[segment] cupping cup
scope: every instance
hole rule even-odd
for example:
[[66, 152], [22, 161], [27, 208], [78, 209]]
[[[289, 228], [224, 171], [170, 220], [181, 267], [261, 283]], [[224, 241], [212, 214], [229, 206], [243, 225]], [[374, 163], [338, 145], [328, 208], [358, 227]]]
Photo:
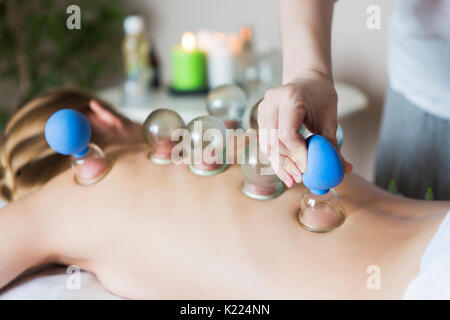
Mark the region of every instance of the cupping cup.
[[275, 198], [282, 194], [284, 190], [283, 184], [273, 170], [268, 159], [260, 151], [258, 142], [253, 142], [248, 145], [242, 155], [242, 159], [241, 170], [243, 174], [243, 181], [241, 187], [242, 192], [249, 197], [258, 200], [267, 200]]
[[90, 185], [95, 183], [102, 179], [108, 172], [112, 165], [111, 159], [107, 157], [99, 147], [89, 142], [91, 137], [91, 127], [86, 117], [81, 113], [72, 109], [61, 109], [53, 114], [47, 121], [45, 128], [45, 138], [50, 147], [59, 154], [71, 156], [71, 164], [75, 174], [75, 179], [78, 184], [85, 186]]
[[345, 218], [342, 208], [339, 205], [339, 197], [333, 188], [340, 184], [344, 177], [343, 164], [337, 152], [331, 143], [327, 139], [320, 135], [312, 135], [306, 140], [308, 151], [307, 169], [303, 176], [303, 183], [308, 189], [303, 193], [301, 201], [301, 207], [298, 213], [298, 220], [303, 227], [307, 230], [315, 232], [327, 232], [332, 230], [341, 225]]
[[206, 104], [207, 110], [209, 114], [218, 118], [223, 121], [226, 127], [230, 129], [233, 129], [241, 127], [243, 117], [247, 103], [247, 98], [245, 93], [239, 86], [227, 84], [213, 88], [209, 93], [207, 97]]
[[161, 164], [168, 164], [172, 162], [171, 157], [172, 149], [179, 141], [172, 141], [172, 134], [175, 130], [184, 128], [184, 122], [177, 112], [167, 109], [157, 109], [148, 116], [143, 125], [144, 137], [151, 150], [150, 158], [154, 163]]
[[198, 117], [192, 120], [186, 127], [190, 134], [190, 145], [191, 149], [190, 156], [190, 162], [189, 167], [192, 173], [202, 176], [209, 176], [217, 174], [224, 171], [227, 167], [225, 154], [226, 148], [226, 128], [223, 122], [219, 119], [213, 116], [208, 115]]

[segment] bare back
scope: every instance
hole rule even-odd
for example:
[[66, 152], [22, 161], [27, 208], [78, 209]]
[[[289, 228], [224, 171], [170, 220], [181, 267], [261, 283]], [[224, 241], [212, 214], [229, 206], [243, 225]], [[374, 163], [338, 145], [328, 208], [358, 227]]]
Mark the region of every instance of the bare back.
[[[392, 196], [354, 175], [347, 175], [343, 183], [337, 188], [346, 216], [345, 224], [330, 233], [316, 235], [301, 228], [296, 217], [304, 187], [300, 184], [288, 190], [276, 199], [265, 201], [252, 200], [243, 195], [240, 189], [242, 175], [238, 166], [232, 166], [221, 174], [209, 178], [192, 175], [186, 165], [159, 166], [150, 162], [142, 149], [123, 153], [116, 160], [113, 169], [103, 181], [91, 187], [81, 187], [75, 184], [69, 171], [55, 178], [41, 189], [15, 204], [18, 208], [33, 208], [33, 215], [41, 215], [45, 230], [45, 242], [51, 247], [53, 260], [67, 264], [76, 264], [96, 274], [104, 285], [114, 293], [127, 298], [393, 298], [400, 298], [408, 283], [417, 272], [421, 255], [449, 207], [448, 203], [418, 201]], [[381, 290], [367, 289], [367, 268], [373, 264], [381, 270]]]

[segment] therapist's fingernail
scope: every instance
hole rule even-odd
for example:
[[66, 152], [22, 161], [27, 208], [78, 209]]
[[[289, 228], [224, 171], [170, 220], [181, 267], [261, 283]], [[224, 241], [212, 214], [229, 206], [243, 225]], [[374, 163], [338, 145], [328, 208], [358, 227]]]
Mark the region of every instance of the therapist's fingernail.
[[344, 167], [344, 172], [346, 173], [350, 173], [353, 169], [353, 165], [348, 162], [345, 162]]
[[294, 185], [294, 181], [293, 179], [289, 177], [290, 178], [286, 178], [284, 181], [285, 185], [289, 188], [290, 188]]

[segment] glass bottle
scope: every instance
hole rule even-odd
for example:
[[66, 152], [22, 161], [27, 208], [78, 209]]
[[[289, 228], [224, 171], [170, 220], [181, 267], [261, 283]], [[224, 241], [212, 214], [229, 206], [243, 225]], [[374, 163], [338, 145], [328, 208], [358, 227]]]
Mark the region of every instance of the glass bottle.
[[143, 106], [149, 101], [149, 84], [151, 80], [152, 74], [149, 63], [150, 53], [150, 44], [147, 38], [145, 30], [145, 23], [143, 18], [139, 16], [128, 16], [124, 21], [123, 25], [125, 34], [122, 45], [122, 49], [124, 61], [124, 66], [126, 75], [126, 79], [123, 86], [123, 104], [127, 106]]

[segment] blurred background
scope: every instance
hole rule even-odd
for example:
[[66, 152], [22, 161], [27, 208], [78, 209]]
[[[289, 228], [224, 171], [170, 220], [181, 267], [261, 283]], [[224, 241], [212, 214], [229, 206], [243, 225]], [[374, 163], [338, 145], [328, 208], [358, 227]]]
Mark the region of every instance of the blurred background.
[[[202, 63], [192, 50], [183, 45], [189, 45], [190, 37], [183, 37], [181, 53], [176, 51], [185, 32], [192, 31], [198, 48], [207, 52], [209, 88], [213, 79], [220, 85], [228, 75], [219, 70], [210, 70], [214, 56], [222, 67], [228, 59], [210, 47], [225, 39], [227, 48], [226, 54], [232, 57], [242, 68], [232, 74], [234, 81], [248, 90], [254, 81], [265, 82], [263, 89], [279, 84], [281, 62], [276, 0], [158, 0], [0, 0], [0, 109], [2, 122], [15, 106], [46, 90], [63, 85], [74, 85], [99, 93], [125, 108], [128, 103], [134, 103], [126, 96], [143, 94], [137, 80], [139, 66], [132, 65], [133, 54], [126, 43], [131, 43], [142, 36], [145, 40], [140, 53], [147, 55], [144, 60], [151, 72], [144, 74], [151, 89], [146, 98], [139, 103], [143, 105], [157, 103], [163, 94], [168, 96], [167, 86], [172, 87], [172, 94], [178, 94], [176, 105], [191, 104], [201, 102], [202, 87], [201, 79], [175, 79], [181, 76], [173, 69], [185, 70], [194, 64]], [[334, 75], [337, 80], [349, 85], [367, 98], [367, 103], [356, 112], [350, 112], [339, 120], [345, 135], [343, 154], [354, 164], [355, 172], [372, 181], [378, 132], [386, 82], [386, 49], [389, 18], [393, 9], [393, 0], [347, 0], [337, 2], [335, 8], [333, 35], [333, 51]], [[369, 30], [366, 26], [368, 15], [366, 11], [370, 5], [378, 5], [381, 10], [381, 29]], [[69, 5], [79, 5], [81, 16], [81, 29], [68, 30], [66, 22], [70, 14], [66, 12]], [[185, 87], [187, 91], [192, 91], [201, 96], [196, 100], [190, 100], [188, 93], [182, 91], [187, 82], [200, 84], [198, 88]], [[124, 19], [131, 15], [139, 15], [144, 24], [132, 20], [124, 30]], [[251, 58], [245, 55], [246, 50], [251, 50]], [[255, 94], [262, 97], [264, 89]]]

